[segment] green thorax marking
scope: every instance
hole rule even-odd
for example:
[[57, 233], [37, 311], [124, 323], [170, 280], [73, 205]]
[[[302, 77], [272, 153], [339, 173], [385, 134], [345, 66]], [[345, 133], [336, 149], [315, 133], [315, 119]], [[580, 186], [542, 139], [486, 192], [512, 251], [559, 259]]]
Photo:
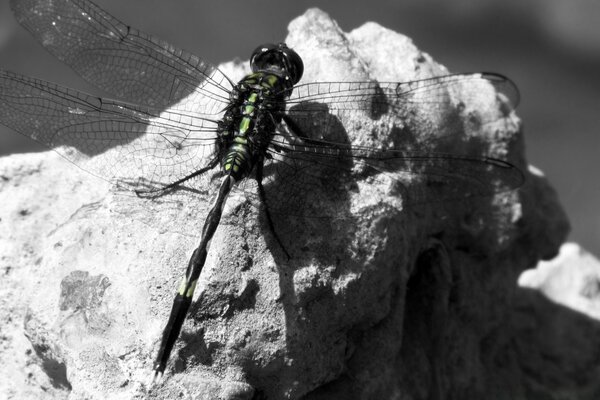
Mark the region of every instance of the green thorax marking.
[[240, 136], [245, 136], [248, 132], [251, 127], [254, 116], [255, 108], [256, 101], [258, 97], [258, 92], [251, 92], [250, 94], [244, 102], [242, 113], [242, 119], [241, 119], [238, 131]]
[[258, 89], [262, 89], [267, 92], [274, 89], [280, 79], [280, 77], [274, 74], [264, 71], [260, 71], [246, 76], [241, 82], [249, 86], [253, 86]]
[[252, 127], [252, 122], [255, 116], [256, 104], [260, 92], [261, 93], [268, 96], [275, 88], [281, 78], [274, 74], [262, 71], [247, 75], [242, 81], [242, 84], [250, 88], [250, 92], [248, 96], [245, 100], [242, 112], [242, 116], [238, 131], [238, 135], [245, 136]]
[[257, 109], [263, 96], [268, 96], [276, 89], [280, 79], [279, 76], [266, 72], [257, 72], [247, 76], [239, 83], [245, 90], [245, 97], [240, 108], [241, 116], [237, 131], [235, 132], [231, 143], [222, 163], [223, 170], [238, 180], [248, 174], [252, 167], [252, 156], [250, 148], [248, 144], [248, 136], [251, 134], [255, 124]]

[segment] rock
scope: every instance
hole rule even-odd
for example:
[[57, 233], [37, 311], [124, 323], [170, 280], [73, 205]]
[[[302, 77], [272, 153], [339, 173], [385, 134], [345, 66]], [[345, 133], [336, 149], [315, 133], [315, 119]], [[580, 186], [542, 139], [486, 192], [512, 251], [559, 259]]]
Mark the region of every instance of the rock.
[[[372, 118], [358, 112], [347, 112], [348, 142], [373, 146], [402, 140], [425, 143], [430, 151], [466, 153], [474, 149], [481, 155], [512, 159], [527, 173], [527, 182], [521, 189], [463, 201], [425, 202], [408, 207], [404, 195], [419, 185], [419, 175], [406, 178], [409, 188], [400, 188], [385, 174], [360, 174], [346, 201], [349, 217], [336, 221], [282, 216], [275, 224], [293, 257], [288, 261], [266, 226], [261, 209], [238, 194], [228, 200], [222, 223], [215, 235], [199, 286], [200, 297], [191, 310], [163, 383], [150, 390], [146, 384], [160, 335], [170, 311], [172, 296], [198, 238], [211, 197], [203, 192], [187, 203], [175, 196], [171, 201], [148, 201], [113, 191], [110, 186], [61, 160], [55, 153], [13, 156], [0, 159], [0, 234], [3, 274], [0, 299], [3, 328], [1, 355], [7, 364], [0, 392], [12, 398], [122, 398], [265, 399], [524, 398], [534, 390], [552, 397], [550, 387], [539, 387], [518, 361], [522, 331], [515, 322], [515, 305], [520, 300], [516, 283], [519, 273], [556, 254], [568, 231], [568, 222], [545, 178], [526, 172], [519, 120], [490, 85], [464, 85], [431, 106], [420, 104], [404, 121], [387, 112]], [[304, 81], [410, 81], [448, 73], [403, 36], [370, 22], [346, 35], [327, 14], [313, 8], [291, 23], [287, 42], [305, 61]], [[326, 202], [322, 193], [301, 188], [292, 194], [308, 201]], [[238, 79], [248, 68], [230, 62], [220, 67], [229, 75]], [[528, 367], [535, 368], [547, 348], [540, 346]], [[431, 129], [418, 123], [426, 120], [438, 127], [435, 138], [425, 136]], [[450, 135], [458, 124], [464, 127], [464, 136]]]
[[524, 271], [520, 276], [512, 320], [514, 338], [509, 350], [518, 370], [522, 371], [521, 382], [527, 390], [525, 398], [543, 398], [596, 399], [600, 394], [600, 384], [597, 379], [600, 363], [600, 298], [599, 294], [600, 270], [600, 261], [573, 243], [566, 243], [561, 246], [559, 255], [551, 260], [539, 262], [535, 268]]
[[550, 261], [541, 261], [535, 268], [524, 271], [519, 278], [520, 287], [535, 289], [554, 302], [565, 306], [596, 319], [600, 319], [600, 312], [598, 308], [600, 296], [600, 261], [574, 243], [566, 243], [561, 246], [559, 255]]

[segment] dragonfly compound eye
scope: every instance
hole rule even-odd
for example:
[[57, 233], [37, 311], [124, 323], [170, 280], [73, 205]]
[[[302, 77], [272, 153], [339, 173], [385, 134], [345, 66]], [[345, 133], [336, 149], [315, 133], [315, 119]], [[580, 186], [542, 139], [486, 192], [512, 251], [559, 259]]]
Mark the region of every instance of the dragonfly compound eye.
[[303, 62], [299, 55], [293, 50], [287, 47], [285, 43], [277, 44], [264, 44], [256, 48], [251, 57], [250, 64], [254, 73], [263, 70], [277, 70], [283, 72], [288, 75], [295, 85], [301, 79], [303, 72]]

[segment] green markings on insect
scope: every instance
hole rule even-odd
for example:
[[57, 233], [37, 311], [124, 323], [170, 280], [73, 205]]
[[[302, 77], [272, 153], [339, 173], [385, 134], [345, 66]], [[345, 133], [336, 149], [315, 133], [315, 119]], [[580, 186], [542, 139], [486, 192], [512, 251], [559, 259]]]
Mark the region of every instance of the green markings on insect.
[[236, 136], [235, 138], [234, 136], [233, 142], [239, 144], [243, 145], [247, 145], [248, 144], [248, 140], [246, 137], [240, 136]]
[[[237, 133], [236, 131], [231, 143], [229, 149], [224, 158], [222, 165], [225, 172], [230, 172], [237, 179], [242, 178], [237, 174], [244, 170], [249, 170], [251, 167], [251, 154], [249, 148], [249, 143], [248, 136], [254, 128], [255, 113], [259, 110], [256, 104], [260, 96], [258, 92], [252, 91], [248, 95], [244, 101], [242, 107], [242, 116], [239, 123]], [[255, 74], [254, 79], [247, 79], [245, 83], [255, 83], [263, 77], [259, 74]], [[245, 169], [243, 168], [245, 163]]]
[[186, 287], [188, 286], [188, 282], [186, 277], [184, 277], [178, 289], [177, 293], [182, 296], [190, 298], [193, 296], [197, 284], [197, 280], [194, 280], [194, 281], [190, 283], [189, 287], [186, 292]]
[[243, 117], [241, 119], [239, 127], [239, 133], [244, 136], [251, 128], [254, 115], [256, 108], [255, 104], [259, 95], [255, 91], [249, 94], [247, 99], [244, 103], [243, 113]]
[[242, 133], [246, 133], [249, 129], [251, 123], [251, 119], [247, 117], [243, 117], [240, 123], [239, 130]]
[[244, 115], [247, 116], [252, 116], [255, 110], [255, 105], [258, 95], [256, 92], [252, 92], [248, 98], [247, 103], [244, 109]]
[[271, 74], [267, 74], [269, 75], [264, 75], [262, 80], [261, 81], [261, 86], [268, 89], [272, 89], [276, 85], [279, 78], [275, 75]]
[[[236, 136], [231, 146], [230, 145], [230, 150], [225, 157], [223, 165], [225, 172], [233, 171], [234, 175], [241, 169], [242, 164], [247, 164], [248, 164], [251, 156], [249, 152], [247, 138], [242, 136]], [[245, 166], [249, 168], [249, 165]]]

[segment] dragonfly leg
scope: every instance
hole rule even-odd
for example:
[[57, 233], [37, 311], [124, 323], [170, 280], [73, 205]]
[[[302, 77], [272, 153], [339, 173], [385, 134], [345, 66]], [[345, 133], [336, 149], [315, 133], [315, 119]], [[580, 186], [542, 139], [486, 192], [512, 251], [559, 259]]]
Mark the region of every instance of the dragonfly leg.
[[145, 197], [150, 196], [155, 197], [159, 197], [167, 194], [176, 189], [180, 185], [185, 182], [197, 176], [201, 175], [217, 166], [220, 158], [216, 157], [210, 161], [208, 165], [184, 177], [164, 186], [163, 187], [145, 190], [136, 190], [135, 192], [138, 196]]
[[265, 192], [264, 187], [262, 183], [263, 173], [263, 165], [262, 161], [257, 163], [256, 172], [256, 178], [258, 186], [259, 197], [261, 201], [264, 206], [267, 223], [271, 232], [288, 259], [289, 260], [291, 258], [285, 247], [276, 232], [268, 205]]
[[154, 373], [154, 381], [159, 380], [164, 371], [171, 352], [175, 343], [179, 336], [183, 324], [192, 301], [195, 288], [199, 277], [205, 263], [210, 242], [218, 226], [220, 221], [225, 200], [231, 189], [235, 181], [231, 176], [227, 175], [222, 182], [218, 195], [206, 219], [202, 232], [202, 236], [199, 245], [194, 251], [189, 261], [185, 275], [178, 289], [174, 299], [169, 319], [164, 329], [158, 353], [153, 367]]

